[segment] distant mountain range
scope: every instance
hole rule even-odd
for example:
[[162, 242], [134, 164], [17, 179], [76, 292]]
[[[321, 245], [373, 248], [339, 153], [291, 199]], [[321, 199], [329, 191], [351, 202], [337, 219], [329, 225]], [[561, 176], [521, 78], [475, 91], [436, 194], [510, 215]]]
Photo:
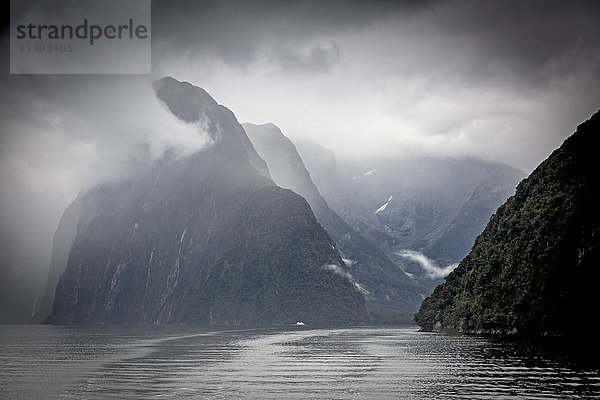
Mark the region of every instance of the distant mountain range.
[[424, 158], [397, 160], [382, 159], [337, 161], [334, 154], [318, 145], [299, 142], [298, 149], [313, 180], [329, 205], [355, 230], [376, 245], [409, 276], [429, 292], [440, 283], [447, 272], [461, 260], [470, 250], [474, 241], [498, 206], [510, 196], [519, 180], [525, 176], [523, 172], [502, 164], [486, 162], [474, 159], [454, 160], [443, 160]]
[[597, 160], [597, 153], [600, 143], [600, 111], [587, 121], [525, 179], [518, 186], [515, 194], [506, 201], [491, 218], [484, 231], [478, 236], [471, 252], [422, 305], [415, 321], [426, 330], [449, 328], [470, 332], [516, 333], [526, 335], [554, 334], [579, 336], [588, 335], [596, 342], [595, 332], [587, 327], [598, 309], [598, 302], [595, 290], [600, 279], [600, 171]]

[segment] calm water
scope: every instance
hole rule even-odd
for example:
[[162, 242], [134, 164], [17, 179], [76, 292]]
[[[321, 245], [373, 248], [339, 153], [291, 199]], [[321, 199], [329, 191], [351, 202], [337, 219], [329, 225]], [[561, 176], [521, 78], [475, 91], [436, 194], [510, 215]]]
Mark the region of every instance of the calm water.
[[600, 398], [600, 377], [598, 369], [578, 366], [566, 359], [535, 345], [473, 337], [418, 333], [416, 327], [386, 328], [312, 329], [307, 327], [215, 331], [196, 327], [68, 327], [36, 326], [0, 326], [0, 398], [30, 399], [63, 398], [136, 398], [143, 399], [176, 397], [227, 399], [251, 398], [258, 399], [398, 399], [514, 399], [577, 399]]

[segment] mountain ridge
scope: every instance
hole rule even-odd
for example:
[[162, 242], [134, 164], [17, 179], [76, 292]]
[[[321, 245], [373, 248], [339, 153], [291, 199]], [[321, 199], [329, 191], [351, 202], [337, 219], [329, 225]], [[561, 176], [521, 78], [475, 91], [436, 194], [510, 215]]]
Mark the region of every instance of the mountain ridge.
[[[168, 78], [155, 83], [156, 95], [177, 115], [185, 121], [201, 124], [214, 141], [211, 145], [191, 155], [175, 160], [167, 158], [157, 161], [149, 172], [125, 181], [96, 186], [82, 196], [83, 208], [65, 270], [59, 280], [52, 312], [45, 322], [54, 324], [171, 323], [216, 324], [290, 324], [300, 320], [310, 324], [357, 324], [367, 319], [363, 296], [353, 282], [332, 272], [326, 265], [345, 267], [332, 240], [316, 220], [308, 204], [303, 198], [289, 190], [278, 188], [269, 177], [265, 162], [258, 155], [231, 111], [211, 100], [203, 89]], [[291, 282], [300, 290], [292, 290]], [[288, 238], [298, 238], [293, 244]]]
[[600, 142], [600, 111], [578, 126], [576, 131], [526, 178], [518, 185], [516, 192], [494, 214], [483, 232], [479, 235], [471, 252], [422, 305], [414, 320], [424, 329], [450, 328], [468, 332], [506, 333], [513, 332], [523, 335], [557, 334], [578, 336], [590, 333], [580, 325], [595, 312], [597, 301], [593, 291], [599, 279], [600, 216], [598, 211], [600, 175], [598, 171], [595, 152]]
[[[402, 268], [407, 275], [412, 277], [430, 293], [442, 280], [439, 273], [431, 274], [429, 269], [437, 265], [440, 272], [457, 263], [469, 252], [477, 235], [484, 227], [492, 213], [513, 193], [517, 183], [525, 174], [506, 165], [470, 158], [461, 160], [440, 160], [429, 158], [399, 159], [348, 160], [338, 161], [333, 152], [313, 143], [299, 142], [298, 149], [315, 184], [336, 213], [341, 216], [348, 225], [382, 250], [387, 257]], [[417, 262], [414, 257], [405, 256], [420, 253], [419, 257], [424, 263]]]
[[316, 187], [293, 142], [283, 134], [279, 128], [271, 123], [260, 125], [244, 123], [243, 126], [261, 157], [266, 161], [274, 181], [279, 185], [290, 189], [303, 196], [309, 203], [318, 221], [333, 238], [347, 259], [348, 269], [361, 286], [369, 292], [365, 295], [367, 306], [374, 321], [384, 323], [406, 323], [411, 321], [410, 310], [417, 309], [425, 292], [419, 285], [406, 275], [376, 246], [350, 227], [344, 220], [331, 209]]

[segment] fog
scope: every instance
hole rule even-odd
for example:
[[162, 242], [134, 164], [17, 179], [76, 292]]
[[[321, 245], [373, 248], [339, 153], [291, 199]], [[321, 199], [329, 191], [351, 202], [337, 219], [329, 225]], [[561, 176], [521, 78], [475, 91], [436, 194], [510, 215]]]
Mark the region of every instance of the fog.
[[354, 278], [350, 273], [338, 266], [334, 264], [326, 264], [322, 266], [325, 270], [328, 270], [348, 280], [363, 294], [368, 295], [370, 292], [361, 286]]
[[203, 130], [201, 124], [187, 124], [178, 119], [155, 97], [150, 78], [130, 79], [71, 77], [36, 80], [35, 85], [24, 79], [12, 77], [3, 81], [3, 90], [0, 96], [0, 124], [2, 133], [0, 155], [0, 250], [2, 254], [2, 276], [17, 276], [27, 280], [40, 280], [39, 274], [44, 275], [49, 265], [52, 239], [63, 211], [80, 191], [102, 182], [125, 179], [143, 171], [166, 152], [176, 157], [184, 156], [200, 149], [209, 144], [209, 137]]

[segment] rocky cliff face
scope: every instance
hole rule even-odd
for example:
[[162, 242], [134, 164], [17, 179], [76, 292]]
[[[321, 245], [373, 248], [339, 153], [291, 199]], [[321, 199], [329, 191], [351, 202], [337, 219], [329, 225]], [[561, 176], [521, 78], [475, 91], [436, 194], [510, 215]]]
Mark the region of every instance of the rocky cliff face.
[[366, 317], [364, 299], [359, 289], [344, 273], [346, 269], [334, 242], [317, 222], [309, 206], [303, 198], [289, 190], [278, 188], [268, 176], [266, 164], [258, 155], [231, 111], [219, 105], [202, 89], [166, 77], [155, 85], [157, 95], [177, 117], [187, 122], [201, 124], [211, 136], [213, 144], [207, 148], [182, 159], [172, 160], [167, 157], [156, 163], [152, 170], [131, 180], [95, 187], [81, 197], [82, 209], [64, 273], [58, 283], [52, 312], [46, 323], [162, 323], [263, 324], [296, 322], [350, 324], [363, 322]]
[[600, 170], [597, 166], [597, 150], [600, 143], [600, 113], [596, 113], [592, 118], [579, 126], [574, 134], [570, 137], [526, 178], [518, 185], [515, 195], [509, 198], [496, 212], [481, 235], [477, 238], [472, 251], [423, 304], [415, 319], [423, 328], [448, 327], [465, 331], [486, 332], [517, 332], [524, 335], [553, 334], [581, 335], [587, 330], [585, 326], [597, 309], [598, 302], [595, 289], [600, 278], [600, 189]]
[[336, 242], [343, 255], [352, 275], [365, 291], [367, 306], [374, 321], [385, 322], [411, 322], [413, 311], [418, 309], [425, 291], [417, 282], [410, 278], [377, 247], [353, 229], [338, 215], [329, 206], [318, 190], [298, 153], [294, 144], [273, 124], [256, 125], [252, 124], [242, 124], [259, 154], [267, 163], [271, 176], [279, 186], [288, 188], [301, 195], [308, 201], [318, 221], [329, 233]]

